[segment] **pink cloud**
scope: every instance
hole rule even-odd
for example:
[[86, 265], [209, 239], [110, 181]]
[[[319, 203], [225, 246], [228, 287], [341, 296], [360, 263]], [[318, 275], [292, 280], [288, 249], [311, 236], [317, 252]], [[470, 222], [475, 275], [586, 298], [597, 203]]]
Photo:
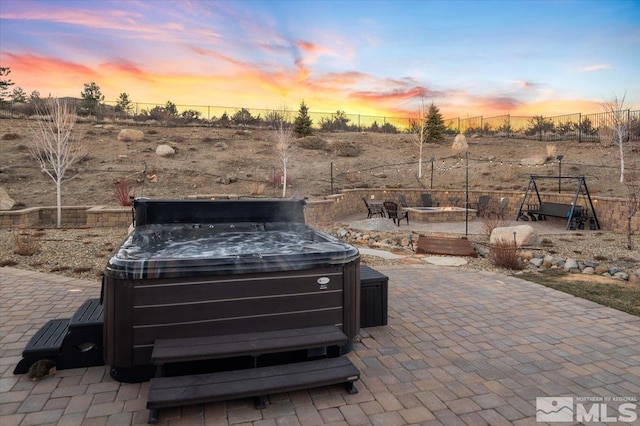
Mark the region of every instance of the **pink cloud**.
[[593, 64], [584, 67], [579, 71], [586, 72], [590, 72], [602, 70], [606, 69], [610, 69], [613, 67], [609, 64]]

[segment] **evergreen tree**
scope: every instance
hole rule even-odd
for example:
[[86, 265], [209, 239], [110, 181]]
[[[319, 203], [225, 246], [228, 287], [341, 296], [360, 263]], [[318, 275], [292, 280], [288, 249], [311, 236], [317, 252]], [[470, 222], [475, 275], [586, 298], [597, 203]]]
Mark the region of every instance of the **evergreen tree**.
[[124, 92], [120, 94], [118, 99], [116, 103], [115, 110], [117, 112], [123, 112], [127, 113], [131, 111], [132, 107], [132, 103], [130, 99], [129, 100], [129, 95], [125, 92]]
[[442, 115], [440, 112], [438, 107], [432, 102], [428, 109], [426, 121], [426, 138], [428, 142], [434, 142], [444, 140], [444, 136], [446, 128]]
[[294, 121], [293, 126], [293, 130], [296, 135], [300, 137], [311, 135], [312, 131], [312, 120], [308, 114], [308, 108], [303, 100], [300, 105], [299, 111]]
[[15, 87], [11, 95], [11, 98], [14, 103], [23, 103], [27, 101], [27, 96], [25, 90], [20, 87]]
[[100, 104], [104, 99], [104, 95], [102, 93], [100, 88], [94, 81], [88, 84], [84, 84], [84, 89], [81, 95], [82, 100], [82, 105], [87, 111], [91, 115], [96, 115], [98, 108]]
[[11, 73], [11, 69], [8, 67], [0, 67], [0, 103], [5, 101], [5, 97], [8, 93], [9, 87], [15, 84], [11, 79], [5, 78]]

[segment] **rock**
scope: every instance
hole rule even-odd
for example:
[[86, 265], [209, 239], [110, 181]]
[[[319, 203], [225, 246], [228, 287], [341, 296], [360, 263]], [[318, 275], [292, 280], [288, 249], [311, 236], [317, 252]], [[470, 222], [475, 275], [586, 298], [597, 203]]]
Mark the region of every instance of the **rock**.
[[520, 162], [521, 165], [526, 166], [530, 166], [543, 165], [547, 162], [547, 158], [545, 154], [540, 154], [528, 158], [522, 159]]
[[518, 225], [520, 226], [502, 227], [493, 228], [490, 238], [490, 244], [495, 244], [500, 241], [513, 242], [515, 232], [515, 242], [517, 247], [521, 247], [527, 245], [532, 245], [539, 244], [539, 237], [532, 226], [528, 225]]
[[111, 124], [105, 124], [103, 127], [103, 129], [108, 130], [113, 130], [117, 127], [115, 125]]
[[604, 275], [606, 272], [608, 275], [608, 267], [607, 267], [603, 265], [598, 265], [594, 268], [595, 270], [595, 274], [600, 275]]
[[160, 156], [161, 157], [167, 157], [171, 156], [175, 154], [175, 150], [169, 145], [165, 144], [161, 145], [159, 145], [156, 149], [156, 155]]
[[[523, 250], [518, 253], [518, 254], [520, 258], [527, 261], [533, 259], [533, 252], [529, 250]], [[539, 266], [541, 265], [536, 265]]]
[[123, 129], [119, 132], [118, 137], [117, 137], [119, 141], [123, 141], [127, 142], [132, 141], [139, 141], [143, 140], [144, 136], [144, 134], [142, 131], [133, 129]]
[[4, 188], [0, 187], [0, 211], [7, 211], [12, 209], [15, 204], [15, 200], [12, 199], [9, 195]]
[[611, 267], [609, 267], [608, 272], [610, 275], [615, 275], [617, 273], [622, 271], [623, 270], [619, 267], [613, 266]]
[[585, 260], [584, 263], [585, 267], [589, 267], [594, 268], [599, 265], [598, 264], [598, 263], [594, 261], [589, 260]]
[[237, 181], [237, 176], [231, 174], [227, 174], [229, 175], [218, 177], [215, 181], [216, 183], [226, 185], [233, 183]]
[[563, 268], [565, 271], [578, 270], [579, 270], [578, 262], [575, 259], [567, 258], [564, 264]]
[[543, 259], [539, 258], [533, 258], [529, 260], [530, 263], [537, 267], [539, 267], [543, 265]]
[[462, 134], [457, 134], [451, 147], [454, 152], [464, 152], [468, 150], [468, 144], [466, 140], [466, 137]]
[[594, 268], [589, 266], [587, 266], [582, 270], [582, 274], [591, 275], [593, 275], [595, 272]]
[[228, 145], [226, 143], [219, 141], [220, 142], [216, 142], [213, 147], [214, 151], [224, 151], [228, 149]]
[[623, 271], [619, 271], [614, 274], [612, 274], [614, 278], [626, 281], [629, 279], [629, 274]]

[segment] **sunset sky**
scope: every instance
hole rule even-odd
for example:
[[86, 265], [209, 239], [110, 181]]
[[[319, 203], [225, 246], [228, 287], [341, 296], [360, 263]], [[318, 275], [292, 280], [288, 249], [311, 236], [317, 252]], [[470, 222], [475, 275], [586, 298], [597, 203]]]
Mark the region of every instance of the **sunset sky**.
[[167, 99], [178, 105], [199, 105], [296, 110], [303, 99], [312, 111], [353, 113], [404, 117], [414, 115], [422, 101], [435, 103], [446, 118], [503, 115], [549, 115], [602, 112], [602, 101], [626, 94], [627, 106], [640, 110], [640, 1], [379, 1], [141, 1], [65, 1], [1, 0], [0, 5], [0, 66], [11, 68], [10, 78], [28, 94], [37, 89], [42, 96], [79, 96], [85, 83], [97, 82], [107, 101], [115, 101], [123, 91], [135, 102], [166, 104]]

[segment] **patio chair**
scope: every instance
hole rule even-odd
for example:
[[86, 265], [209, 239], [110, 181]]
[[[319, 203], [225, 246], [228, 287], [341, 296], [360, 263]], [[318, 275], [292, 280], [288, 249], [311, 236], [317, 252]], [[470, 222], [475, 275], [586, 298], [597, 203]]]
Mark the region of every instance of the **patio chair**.
[[439, 206], [439, 202], [434, 204], [431, 194], [428, 194], [424, 193], [426, 194], [421, 194], [421, 198], [423, 206], [424, 207], [435, 207]]
[[381, 205], [375, 204], [377, 205], [370, 204], [365, 197], [362, 197], [363, 200], [366, 206], [368, 213], [367, 218], [372, 218], [373, 216], [377, 216], [384, 217], [384, 211]]
[[507, 197], [502, 197], [500, 203], [492, 212], [494, 214], [499, 218], [504, 220], [505, 216], [504, 214], [507, 206], [509, 202], [509, 198]]
[[399, 227], [401, 219], [406, 219], [408, 226], [409, 222], [408, 211], [400, 210], [398, 204], [392, 201], [384, 201], [383, 204], [389, 218], [391, 218]]
[[409, 206], [404, 195], [402, 194], [398, 194], [398, 198], [399, 202], [402, 207], [409, 207]]
[[478, 202], [474, 204], [470, 204], [470, 208], [476, 209], [476, 217], [483, 217], [489, 213], [489, 204], [492, 196], [487, 195], [483, 195], [478, 198]]

